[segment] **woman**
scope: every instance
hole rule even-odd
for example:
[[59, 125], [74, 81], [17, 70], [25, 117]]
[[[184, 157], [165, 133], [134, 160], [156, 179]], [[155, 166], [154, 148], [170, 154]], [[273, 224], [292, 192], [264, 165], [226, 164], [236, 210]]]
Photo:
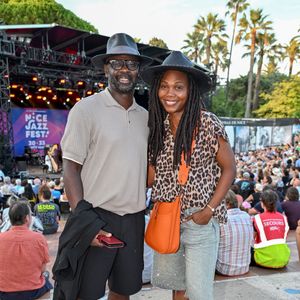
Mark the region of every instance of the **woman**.
[[22, 186], [24, 186], [24, 191], [21, 196], [27, 198], [30, 204], [32, 212], [37, 200], [37, 199], [32, 188], [32, 186], [26, 179], [22, 181]]
[[298, 220], [300, 220], [300, 204], [299, 193], [296, 187], [289, 187], [287, 191], [285, 196], [285, 200], [283, 201], [282, 206], [284, 212], [286, 216], [288, 221], [289, 227], [291, 230], [295, 230], [297, 228], [298, 224]]
[[287, 218], [279, 212], [277, 212], [276, 205], [278, 197], [275, 191], [271, 190], [265, 190], [261, 196], [261, 205], [265, 212], [255, 215], [254, 220], [255, 239], [254, 248], [254, 261], [257, 265], [268, 268], [281, 268], [287, 265], [290, 255], [290, 249], [286, 243], [286, 239], [289, 228]]
[[[213, 299], [213, 284], [219, 239], [219, 222], [226, 222], [227, 215], [223, 199], [230, 187], [235, 177], [235, 160], [223, 126], [217, 117], [204, 109], [204, 93], [210, 89], [210, 81], [205, 69], [195, 67], [180, 51], [173, 51], [164, 61], [162, 65], [149, 68], [142, 73], [143, 79], [151, 86], [149, 104], [149, 159], [151, 164], [149, 168], [149, 184], [153, 180], [152, 193], [152, 200], [157, 201], [173, 201], [177, 195], [181, 194], [181, 237], [180, 248], [176, 254], [162, 254], [155, 253], [154, 260], [152, 283], [157, 286], [173, 290], [173, 299], [184, 299], [185, 292], [189, 300]], [[188, 179], [184, 186], [179, 186], [177, 176], [182, 154], [186, 163], [190, 168]], [[195, 146], [191, 147], [194, 139]]]

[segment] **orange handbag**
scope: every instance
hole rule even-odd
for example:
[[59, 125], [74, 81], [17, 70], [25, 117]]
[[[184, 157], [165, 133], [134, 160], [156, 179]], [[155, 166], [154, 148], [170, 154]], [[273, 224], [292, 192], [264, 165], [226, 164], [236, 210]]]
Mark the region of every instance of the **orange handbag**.
[[[145, 236], [145, 242], [153, 249], [157, 252], [163, 254], [167, 254], [176, 253], [178, 250], [180, 242], [180, 196], [177, 196], [173, 202], [155, 202], [154, 206], [151, 213], [149, 222], [146, 229]], [[181, 186], [186, 183], [188, 177], [189, 167], [185, 163], [183, 155], [182, 154], [181, 164], [179, 168], [178, 176], [178, 180]], [[196, 141], [193, 141], [192, 148], [194, 147]]]
[[145, 237], [145, 242], [153, 249], [161, 254], [176, 253], [179, 247], [180, 235], [180, 198], [181, 197], [177, 196], [174, 202], [157, 202], [155, 203], [151, 213], [149, 222], [146, 230]]

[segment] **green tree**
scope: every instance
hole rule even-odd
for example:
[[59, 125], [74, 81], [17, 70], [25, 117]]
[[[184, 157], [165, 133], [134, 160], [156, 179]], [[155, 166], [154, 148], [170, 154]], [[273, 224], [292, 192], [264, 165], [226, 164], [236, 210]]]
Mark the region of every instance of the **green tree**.
[[227, 70], [226, 87], [227, 91], [226, 94], [226, 98], [228, 98], [228, 87], [230, 75], [230, 69], [232, 56], [234, 40], [235, 40], [235, 33], [238, 19], [238, 15], [243, 12], [248, 8], [249, 4], [246, 0], [229, 0], [226, 5], [228, 9], [228, 10], [225, 14], [225, 16], [230, 15], [230, 17], [233, 23], [233, 30], [230, 45], [229, 57]]
[[188, 32], [187, 37], [184, 41], [185, 45], [180, 49], [184, 50], [183, 52], [187, 57], [195, 62], [195, 63], [201, 62], [201, 55], [203, 54], [203, 50], [204, 48], [200, 44], [203, 38], [203, 34], [195, 30], [191, 33], [189, 33]]
[[209, 13], [206, 18], [202, 16], [197, 20], [197, 22], [194, 26], [196, 32], [198, 32], [203, 35], [203, 39], [202, 41], [204, 45], [205, 49], [206, 57], [204, 61], [203, 62], [205, 65], [210, 66], [211, 53], [212, 49], [212, 44], [218, 41], [221, 42], [228, 38], [227, 34], [225, 32], [226, 28], [225, 21], [219, 18], [218, 19], [218, 14], [215, 14]]
[[224, 117], [229, 117], [227, 104], [225, 98], [225, 88], [222, 86], [217, 88], [212, 98], [212, 103], [211, 108], [212, 112], [219, 116]]
[[89, 23], [76, 16], [74, 13], [69, 10], [65, 9], [62, 5], [57, 3], [53, 0], [7, 0], [1, 2], [0, 9], [0, 17], [4, 22], [6, 24], [49, 24], [53, 23], [83, 30], [98, 33], [97, 29]]
[[162, 48], [168, 49], [168, 46], [167, 45], [163, 40], [156, 37], [154, 37], [149, 41], [149, 45]]
[[245, 97], [247, 90], [247, 76], [242, 76], [235, 79], [230, 80], [229, 85], [229, 90], [228, 88], [229, 96], [227, 101], [226, 97], [226, 93], [227, 89], [226, 86], [219, 86], [216, 91], [212, 98], [212, 111], [219, 116], [230, 117], [236, 117], [240, 118], [244, 116], [245, 110]]
[[274, 33], [270, 33], [268, 33], [267, 29], [264, 33], [260, 33], [260, 31], [257, 35], [257, 42], [258, 50], [257, 55], [258, 57], [257, 70], [255, 78], [255, 81], [253, 99], [252, 104], [253, 102], [252, 110], [256, 110], [258, 107], [258, 102], [260, 85], [263, 63], [265, 56], [269, 54], [269, 53], [273, 53], [279, 47], [276, 43], [277, 41]]
[[279, 83], [275, 84], [273, 91], [269, 94], [265, 93], [261, 94], [261, 97], [265, 99], [266, 103], [258, 108], [255, 113], [258, 117], [269, 118], [300, 118], [300, 76], [293, 76], [286, 80]]
[[134, 40], [136, 43], [142, 43], [141, 38], [139, 38], [135, 37]]
[[287, 44], [283, 47], [285, 51], [284, 56], [284, 58], [288, 58], [289, 62], [289, 78], [292, 74], [293, 68], [294, 63], [300, 58], [300, 43], [297, 37], [295, 37], [290, 40], [289, 44]]
[[212, 55], [214, 67], [214, 72], [217, 77], [218, 74], [218, 72], [219, 66], [223, 72], [224, 71], [228, 65], [228, 59], [227, 61], [228, 54], [227, 43], [224, 39], [224, 41], [218, 41], [217, 43], [212, 45]]
[[266, 54], [268, 62], [265, 66], [265, 68], [263, 72], [268, 75], [270, 75], [279, 71], [278, 63], [282, 60], [283, 54], [283, 49], [281, 44], [279, 43], [277, 44], [273, 44], [269, 50]]
[[249, 17], [244, 13], [242, 18], [240, 19], [239, 24], [240, 29], [236, 38], [236, 42], [239, 43], [243, 39], [247, 41], [249, 40], [251, 41], [250, 46], [250, 66], [248, 74], [248, 84], [247, 91], [246, 104], [245, 117], [248, 118], [251, 116], [252, 91], [253, 79], [253, 73], [255, 54], [255, 50], [258, 32], [263, 32], [267, 30], [271, 30], [272, 29], [271, 25], [273, 21], [266, 20], [267, 16], [266, 14], [264, 17], [262, 9], [251, 9], [250, 12]]

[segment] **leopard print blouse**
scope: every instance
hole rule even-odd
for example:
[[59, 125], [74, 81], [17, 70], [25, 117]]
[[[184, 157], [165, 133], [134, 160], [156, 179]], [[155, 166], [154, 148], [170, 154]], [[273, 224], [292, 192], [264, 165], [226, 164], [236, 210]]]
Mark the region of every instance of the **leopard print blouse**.
[[[218, 137], [223, 137], [228, 143], [228, 138], [223, 125], [219, 119], [212, 113], [205, 111], [201, 111], [201, 124], [199, 132], [196, 138], [196, 144], [191, 157], [189, 176], [186, 183], [182, 188], [178, 183], [177, 178], [178, 170], [172, 170], [173, 162], [174, 140], [170, 127], [168, 116], [164, 122], [166, 135], [164, 141], [164, 147], [160, 154], [158, 155], [155, 168], [155, 180], [152, 189], [152, 200], [157, 201], [172, 202], [175, 198], [182, 191], [181, 207], [182, 217], [184, 212], [187, 208], [198, 207], [202, 210], [210, 200], [213, 194], [221, 175], [221, 170], [216, 161], [216, 156], [219, 146], [218, 141]], [[216, 209], [214, 216], [221, 223], [226, 223], [227, 219], [227, 213], [224, 199]]]

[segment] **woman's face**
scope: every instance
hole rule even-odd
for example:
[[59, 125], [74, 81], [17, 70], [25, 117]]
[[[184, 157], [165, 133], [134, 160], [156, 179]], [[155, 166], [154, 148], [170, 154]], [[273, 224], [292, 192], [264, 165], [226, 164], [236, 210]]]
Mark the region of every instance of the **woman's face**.
[[189, 84], [187, 74], [182, 72], [174, 70], [168, 70], [163, 76], [161, 80], [158, 92], [158, 95], [161, 103], [166, 112], [170, 114], [170, 115], [175, 114], [181, 116], [184, 110], [188, 98], [189, 88]]

